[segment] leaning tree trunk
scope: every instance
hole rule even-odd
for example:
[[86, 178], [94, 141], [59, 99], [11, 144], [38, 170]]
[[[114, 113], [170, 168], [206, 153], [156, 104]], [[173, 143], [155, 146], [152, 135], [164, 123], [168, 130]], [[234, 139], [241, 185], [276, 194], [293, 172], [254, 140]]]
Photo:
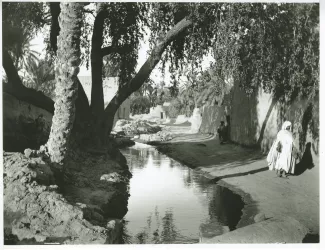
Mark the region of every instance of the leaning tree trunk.
[[54, 110], [54, 104], [53, 100], [45, 95], [41, 92], [24, 86], [18, 74], [17, 68], [15, 67], [12, 59], [7, 50], [3, 48], [3, 67], [6, 73], [8, 80], [8, 84], [3, 84], [3, 92], [5, 92], [12, 95], [21, 101], [25, 101], [40, 108], [44, 109], [53, 114]]
[[180, 21], [163, 36], [158, 39], [156, 44], [146, 62], [142, 66], [137, 74], [126, 84], [122, 86], [113, 98], [108, 105], [105, 110], [105, 128], [104, 137], [106, 138], [113, 128], [114, 116], [116, 112], [120, 106], [131, 94], [139, 89], [149, 77], [152, 71], [160, 60], [163, 53], [168, 45], [174, 40], [186, 29], [194, 23], [189, 18], [185, 18]]
[[69, 141], [75, 117], [75, 104], [78, 94], [78, 80], [77, 75], [79, 71], [80, 59], [80, 42], [82, 19], [82, 11], [83, 5], [80, 3], [71, 3], [65, 2], [60, 4], [61, 10], [59, 18], [60, 30], [60, 34], [58, 37], [58, 45], [56, 69], [56, 94], [57, 98], [55, 104], [55, 108], [50, 135], [47, 143], [48, 149], [52, 162], [62, 164], [68, 149]]

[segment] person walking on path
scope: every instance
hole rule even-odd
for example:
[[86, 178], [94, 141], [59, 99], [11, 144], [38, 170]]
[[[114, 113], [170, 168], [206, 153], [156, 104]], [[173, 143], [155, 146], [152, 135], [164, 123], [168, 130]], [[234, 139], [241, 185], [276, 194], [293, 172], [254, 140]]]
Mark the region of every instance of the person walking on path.
[[220, 144], [224, 144], [226, 142], [227, 138], [227, 128], [224, 123], [224, 121], [222, 121], [221, 120], [220, 125], [217, 130], [219, 136]]
[[270, 171], [276, 170], [277, 177], [281, 177], [284, 173], [285, 177], [289, 174], [294, 174], [295, 168], [296, 159], [298, 155], [298, 151], [294, 145], [294, 140], [293, 135], [291, 131], [292, 129], [292, 125], [290, 121], [285, 121], [282, 126], [282, 129], [278, 133], [276, 139], [273, 144], [271, 148], [267, 157], [268, 166]]

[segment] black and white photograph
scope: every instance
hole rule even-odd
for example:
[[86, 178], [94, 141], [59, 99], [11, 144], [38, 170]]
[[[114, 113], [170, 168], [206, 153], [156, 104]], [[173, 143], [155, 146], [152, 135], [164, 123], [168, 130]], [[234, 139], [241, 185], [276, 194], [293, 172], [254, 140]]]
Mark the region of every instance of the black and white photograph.
[[323, 152], [320, 148], [320, 50], [321, 4], [317, 1], [196, 1], [192, 2], [150, 1], [64, 1], [1, 1], [2, 29], [2, 114], [1, 206], [2, 216], [1, 249], [37, 245], [29, 249], [42, 249], [47, 246], [79, 245], [84, 249], [108, 249], [109, 245], [127, 245], [129, 249], [143, 244], [163, 246], [169, 244], [174, 249], [196, 248], [217, 249], [229, 244], [238, 249], [253, 244], [321, 249], [320, 218], [320, 158]]

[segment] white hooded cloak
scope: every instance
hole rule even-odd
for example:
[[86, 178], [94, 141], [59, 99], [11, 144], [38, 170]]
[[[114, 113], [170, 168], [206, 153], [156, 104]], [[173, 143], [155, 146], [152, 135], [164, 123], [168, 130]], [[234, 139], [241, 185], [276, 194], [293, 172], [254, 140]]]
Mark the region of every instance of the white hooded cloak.
[[[267, 157], [268, 167], [269, 165], [269, 170], [281, 170], [281, 169], [287, 172], [292, 174], [294, 173], [295, 163], [295, 159], [292, 154], [293, 150], [293, 145], [294, 141], [293, 136], [291, 131], [287, 130], [286, 129], [291, 126], [291, 122], [287, 121], [282, 124], [282, 129], [278, 132], [277, 137], [273, 144]], [[279, 142], [281, 143], [281, 152], [278, 152], [276, 148]]]

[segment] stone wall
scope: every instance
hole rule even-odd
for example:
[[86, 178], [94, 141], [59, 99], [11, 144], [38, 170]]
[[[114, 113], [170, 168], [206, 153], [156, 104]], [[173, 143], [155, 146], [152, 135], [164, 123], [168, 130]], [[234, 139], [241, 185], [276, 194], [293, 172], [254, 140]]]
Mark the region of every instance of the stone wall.
[[[107, 106], [113, 97], [114, 97], [118, 90], [119, 84], [118, 80], [119, 81], [118, 77], [111, 77], [103, 79], [104, 102], [105, 107]], [[126, 99], [120, 106], [115, 116], [115, 120], [118, 119], [129, 119], [130, 117], [130, 100]]]
[[166, 119], [166, 113], [162, 105], [158, 105], [155, 107], [150, 108], [150, 113], [149, 113], [151, 117], [162, 119]]
[[211, 133], [215, 134], [217, 133], [217, 129], [219, 125], [221, 120], [223, 120], [225, 115], [225, 111], [224, 107], [218, 106], [203, 106], [201, 109], [202, 116], [202, 120], [201, 125], [199, 131], [202, 133]]
[[116, 118], [119, 119], [129, 119], [130, 115], [130, 100], [128, 99], [126, 99], [119, 108], [117, 112], [116, 113]]
[[230, 137], [232, 141], [245, 145], [251, 145], [256, 144], [256, 135], [258, 127], [257, 106], [258, 102], [257, 98], [253, 95], [249, 97], [244, 94], [241, 90], [238, 83], [234, 83], [232, 95], [229, 96], [231, 104], [230, 117]]
[[190, 124], [191, 122], [191, 132], [194, 133], [198, 133], [202, 122], [202, 117], [201, 112], [199, 108], [195, 108], [193, 111], [193, 113], [190, 119], [189, 120]]
[[[227, 121], [230, 129], [230, 137], [232, 141], [245, 146], [254, 146], [259, 145], [263, 152], [267, 152], [272, 144], [284, 120], [290, 120], [293, 124], [293, 131], [297, 145], [303, 153], [308, 142], [311, 143], [315, 153], [318, 153], [318, 138], [313, 138], [310, 128], [311, 119], [318, 120], [318, 109], [319, 105], [317, 100], [311, 103], [306, 100], [295, 101], [290, 105], [285, 107], [274, 101], [271, 95], [260, 89], [249, 96], [239, 87], [239, 82], [234, 82], [232, 90], [225, 97], [223, 105], [219, 106], [205, 106], [201, 108], [202, 112], [202, 123], [200, 128], [200, 132], [205, 133], [216, 133], [216, 130], [221, 120]], [[311, 117], [311, 110], [314, 117]]]

